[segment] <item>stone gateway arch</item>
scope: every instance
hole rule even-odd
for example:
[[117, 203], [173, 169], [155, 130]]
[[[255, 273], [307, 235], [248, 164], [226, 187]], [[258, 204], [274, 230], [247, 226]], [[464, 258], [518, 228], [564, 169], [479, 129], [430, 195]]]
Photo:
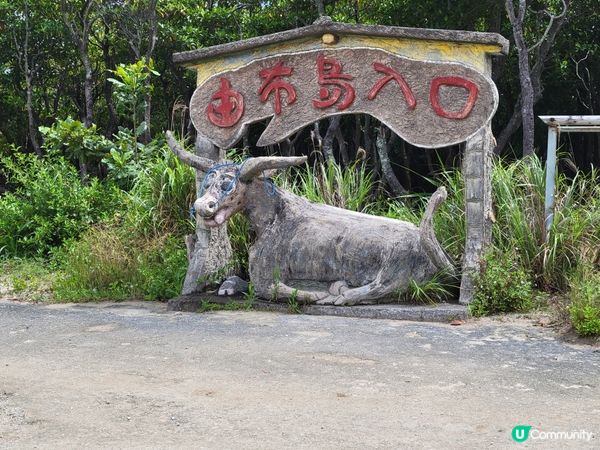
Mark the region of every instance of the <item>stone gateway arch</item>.
[[[197, 86], [190, 103], [190, 114], [198, 133], [195, 156], [180, 155], [190, 163], [190, 157], [196, 157], [198, 197], [203, 197], [201, 181], [209, 167], [206, 161], [224, 160], [224, 151], [234, 146], [242, 137], [250, 124], [268, 120], [268, 125], [258, 140], [257, 146], [267, 146], [281, 141], [315, 121], [336, 115], [361, 113], [373, 116], [406, 141], [418, 147], [435, 148], [465, 142], [462, 171], [465, 182], [466, 243], [462, 264], [460, 303], [467, 304], [472, 300], [473, 276], [478, 271], [482, 254], [491, 237], [491, 159], [495, 142], [491, 129], [491, 120], [498, 106], [498, 94], [491, 77], [492, 56], [508, 53], [508, 42], [499, 34], [336, 23], [323, 16], [312, 25], [288, 31], [176, 54], [173, 60], [197, 72]], [[192, 293], [203, 287], [198, 280], [222, 266], [232, 255], [224, 227], [207, 227], [203, 220], [198, 220], [196, 234], [188, 239], [189, 266], [183, 293]]]

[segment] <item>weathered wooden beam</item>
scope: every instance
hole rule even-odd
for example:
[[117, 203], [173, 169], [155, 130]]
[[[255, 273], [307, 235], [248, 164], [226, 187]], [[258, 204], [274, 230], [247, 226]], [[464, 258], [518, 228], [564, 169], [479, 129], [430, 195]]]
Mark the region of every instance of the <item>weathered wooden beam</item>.
[[549, 126], [560, 126], [562, 131], [564, 126], [600, 126], [600, 115], [585, 115], [587, 116], [579, 115], [549, 115], [545, 116], [539, 116], [540, 119]]
[[271, 34], [184, 52], [173, 54], [173, 62], [186, 65], [193, 65], [203, 60], [220, 57], [234, 53], [253, 50], [260, 47], [327, 34], [338, 35], [351, 35], [405, 39], [414, 39], [427, 41], [450, 42], [461, 44], [487, 44], [495, 47], [493, 54], [508, 54], [509, 42], [499, 34], [467, 31], [411, 28], [392, 26], [353, 24], [334, 22], [331, 18], [324, 16], [308, 26]]

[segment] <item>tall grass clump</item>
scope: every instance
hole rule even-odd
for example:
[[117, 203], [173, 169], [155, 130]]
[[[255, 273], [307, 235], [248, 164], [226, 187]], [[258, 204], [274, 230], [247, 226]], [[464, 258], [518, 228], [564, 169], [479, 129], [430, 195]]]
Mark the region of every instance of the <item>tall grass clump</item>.
[[[448, 194], [447, 200], [443, 202], [433, 219], [435, 233], [440, 243], [452, 260], [458, 263], [462, 256], [465, 238], [464, 187], [464, 181], [460, 171], [448, 169], [441, 172], [436, 179], [429, 180], [435, 185], [446, 187]], [[431, 194], [412, 194], [392, 200], [381, 197], [371, 204], [366, 212], [377, 215], [410, 222], [419, 225]]]
[[[538, 157], [508, 163], [495, 160], [492, 171], [492, 198], [493, 202], [492, 247], [484, 259], [476, 284], [474, 313], [480, 315], [513, 311], [523, 311], [532, 306], [531, 298], [534, 294], [533, 289], [550, 293], [568, 293], [570, 276], [580, 267], [591, 265], [600, 266], [600, 198], [599, 173], [595, 169], [588, 173], [579, 172], [570, 178], [562, 174], [558, 175], [556, 185], [554, 220], [547, 244], [544, 238], [544, 223], [545, 169]], [[433, 183], [447, 187], [448, 197], [434, 217], [434, 226], [438, 239], [451, 258], [459, 265], [463, 255], [465, 238], [464, 183], [462, 174], [457, 170], [442, 170]], [[418, 224], [429, 196], [410, 195], [396, 200], [378, 199], [369, 212]]]
[[577, 333], [583, 336], [591, 336], [600, 335], [600, 269], [587, 266], [580, 268], [573, 275], [570, 280], [571, 284], [569, 312], [570, 319]]
[[90, 229], [78, 240], [65, 247], [58, 257], [63, 269], [54, 283], [53, 288], [55, 298], [60, 301], [81, 301], [138, 299], [153, 300], [170, 298], [179, 294], [186, 270], [187, 256], [178, 239], [168, 235], [145, 239], [139, 236], [133, 239], [125, 230], [105, 225], [98, 225]]
[[360, 212], [369, 206], [376, 184], [373, 174], [367, 169], [362, 161], [357, 161], [345, 168], [334, 162], [330, 161], [326, 164], [317, 161], [312, 167], [307, 164], [304, 171], [296, 171], [294, 175], [284, 175], [277, 178], [276, 182], [284, 188], [289, 190], [296, 194], [306, 198], [311, 202], [320, 203]]
[[146, 162], [145, 167], [137, 174], [132, 187], [126, 198], [127, 210], [124, 216], [130, 225], [146, 235], [152, 234], [154, 235], [168, 233], [182, 236], [194, 231], [194, 223], [188, 212], [196, 197], [195, 178], [195, 171], [190, 167], [180, 162], [174, 154], [167, 148], [163, 146], [155, 157]]
[[522, 266], [533, 275], [535, 284], [539, 289], [547, 291], [564, 291], [568, 289], [568, 276], [580, 265], [598, 261], [600, 240], [600, 211], [598, 203], [597, 171], [587, 174], [579, 171], [572, 179], [560, 174], [556, 181], [554, 219], [547, 244], [544, 238], [544, 213], [545, 171], [540, 158], [534, 157], [507, 164], [496, 163], [493, 172], [493, 193], [496, 221], [493, 230], [493, 242], [496, 247], [506, 253], [516, 251], [520, 256]]
[[247, 218], [241, 214], [236, 214], [227, 221], [228, 232], [233, 252], [233, 270], [241, 277], [245, 279], [249, 279], [249, 269], [248, 264], [249, 250], [254, 240], [254, 235]]
[[[466, 226], [464, 204], [464, 179], [462, 173], [458, 170], [444, 170], [439, 175], [437, 185], [446, 187], [448, 194], [447, 200], [442, 204], [434, 217], [434, 229], [439, 242], [450, 257], [456, 264], [460, 264], [464, 250]], [[424, 210], [424, 205], [420, 212], [419, 217], [421, 217]], [[429, 199], [429, 195], [423, 203], [425, 205]]]
[[600, 210], [599, 206], [598, 173], [594, 170], [590, 173], [578, 172], [570, 178], [561, 173], [556, 178], [554, 220], [546, 243], [544, 232], [545, 169], [538, 157], [532, 157], [508, 164], [495, 162], [492, 174], [492, 190], [495, 219], [492, 229], [492, 253], [486, 257], [476, 285], [475, 298], [472, 311], [479, 315], [497, 312], [522, 311], [531, 306], [531, 301], [526, 301], [530, 284], [538, 290], [550, 293], [568, 294], [570, 277], [582, 267], [598, 264], [600, 253]]

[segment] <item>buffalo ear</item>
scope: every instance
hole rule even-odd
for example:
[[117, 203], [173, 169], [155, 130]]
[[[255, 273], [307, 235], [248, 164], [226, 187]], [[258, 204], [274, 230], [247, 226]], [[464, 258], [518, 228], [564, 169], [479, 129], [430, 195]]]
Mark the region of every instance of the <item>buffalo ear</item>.
[[259, 176], [264, 172], [278, 169], [282, 169], [303, 164], [307, 161], [307, 156], [301, 156], [299, 157], [258, 157], [249, 159], [242, 164], [240, 175], [240, 179], [247, 182]]
[[176, 139], [170, 131], [166, 131], [166, 141], [170, 148], [180, 161], [188, 165], [205, 172], [209, 170], [215, 163], [215, 162], [207, 158], [201, 157], [193, 154], [184, 150]]

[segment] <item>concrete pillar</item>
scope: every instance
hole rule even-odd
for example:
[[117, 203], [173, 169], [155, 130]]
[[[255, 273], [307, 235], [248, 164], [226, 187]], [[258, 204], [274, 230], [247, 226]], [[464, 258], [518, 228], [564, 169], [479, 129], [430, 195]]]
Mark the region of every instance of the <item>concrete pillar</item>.
[[465, 211], [466, 233], [465, 246], [462, 264], [462, 276], [459, 303], [466, 304], [471, 302], [473, 297], [474, 277], [479, 271], [482, 256], [491, 240], [492, 212], [491, 183], [492, 158], [495, 141], [491, 129], [491, 125], [487, 125], [470, 139], [466, 143], [462, 169], [465, 185]]
[[[217, 228], [209, 228], [205, 226], [202, 220], [196, 217], [196, 234], [186, 236], [189, 263], [182, 290], [183, 295], [202, 291], [206, 286], [208, 277], [218, 271], [223, 271], [226, 275], [230, 270], [230, 264], [233, 255], [226, 224]], [[195, 147], [195, 151], [197, 155], [217, 161], [226, 159], [224, 150], [220, 149], [204, 138], [198, 136]], [[197, 197], [199, 197], [204, 173], [196, 169], [196, 185]]]

